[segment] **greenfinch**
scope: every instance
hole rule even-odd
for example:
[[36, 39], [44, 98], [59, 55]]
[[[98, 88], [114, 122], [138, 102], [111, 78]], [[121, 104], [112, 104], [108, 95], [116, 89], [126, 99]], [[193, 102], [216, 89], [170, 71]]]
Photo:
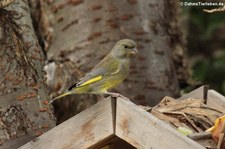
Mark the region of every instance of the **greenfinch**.
[[134, 55], [138, 53], [137, 49], [137, 45], [133, 40], [127, 39], [122, 39], [115, 44], [113, 48], [108, 55], [107, 55], [88, 73], [85, 76], [78, 80], [78, 82], [73, 85], [66, 90], [66, 92], [59, 96], [53, 99], [50, 103], [51, 103], [55, 100], [63, 97], [68, 95], [75, 94], [89, 93], [90, 94], [108, 94], [113, 96], [116, 97], [120, 96], [123, 97], [123, 96], [117, 93], [108, 92], [108, 91], [124, 81], [128, 74], [130, 69], [130, 59], [131, 55]]

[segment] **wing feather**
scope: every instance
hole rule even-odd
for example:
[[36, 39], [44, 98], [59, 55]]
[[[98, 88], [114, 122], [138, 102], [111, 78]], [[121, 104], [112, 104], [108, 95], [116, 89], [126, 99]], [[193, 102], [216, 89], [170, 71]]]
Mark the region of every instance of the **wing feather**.
[[[116, 62], [114, 58], [110, 56], [106, 56], [96, 67], [92, 69], [92, 71], [88, 73], [83, 77], [76, 83], [69, 88], [68, 91], [73, 89], [74, 88], [83, 86], [91, 84], [101, 80], [105, 77], [110, 76], [108, 75], [113, 75], [117, 74], [120, 70], [120, 68], [119, 63], [114, 63], [112, 62]], [[110, 65], [112, 66], [109, 66]]]
[[102, 75], [92, 78], [81, 84], [78, 86], [84, 86], [90, 84], [91, 84], [100, 80], [102, 80]]

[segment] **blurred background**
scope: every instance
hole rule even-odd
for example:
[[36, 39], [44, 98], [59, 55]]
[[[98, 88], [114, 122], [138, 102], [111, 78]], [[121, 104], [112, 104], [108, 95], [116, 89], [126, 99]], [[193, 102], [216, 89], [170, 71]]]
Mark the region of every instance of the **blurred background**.
[[[213, 9], [216, 7], [210, 6], [185, 6], [184, 3], [187, 2], [197, 2], [194, 0], [184, 1], [182, 0], [181, 11], [181, 18], [182, 24], [181, 28], [185, 34], [186, 38], [186, 45], [188, 57], [188, 63], [189, 67], [188, 71], [190, 75], [189, 82], [191, 85], [204, 84], [209, 84], [211, 89], [212, 88], [224, 95], [225, 93], [225, 12], [221, 12], [207, 13], [202, 10], [205, 9]], [[225, 1], [219, 1], [215, 0], [211, 1], [204, 0], [199, 2], [215, 2], [225, 4]]]

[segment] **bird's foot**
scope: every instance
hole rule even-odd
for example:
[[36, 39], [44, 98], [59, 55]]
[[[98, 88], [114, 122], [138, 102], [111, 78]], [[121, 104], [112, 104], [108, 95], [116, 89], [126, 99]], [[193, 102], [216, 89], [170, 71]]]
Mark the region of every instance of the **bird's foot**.
[[126, 100], [131, 100], [129, 98], [122, 95], [118, 93], [107, 92], [106, 94], [111, 95], [111, 97], [117, 98], [120, 97]]

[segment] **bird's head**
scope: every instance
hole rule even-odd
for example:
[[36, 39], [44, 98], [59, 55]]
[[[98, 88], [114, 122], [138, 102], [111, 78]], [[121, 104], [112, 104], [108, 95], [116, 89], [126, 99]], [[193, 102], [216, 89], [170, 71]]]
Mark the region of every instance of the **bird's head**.
[[133, 40], [127, 39], [123, 39], [119, 41], [118, 41], [113, 48], [112, 52], [113, 56], [116, 56], [118, 58], [125, 58], [138, 53], [137, 49], [137, 45]]

